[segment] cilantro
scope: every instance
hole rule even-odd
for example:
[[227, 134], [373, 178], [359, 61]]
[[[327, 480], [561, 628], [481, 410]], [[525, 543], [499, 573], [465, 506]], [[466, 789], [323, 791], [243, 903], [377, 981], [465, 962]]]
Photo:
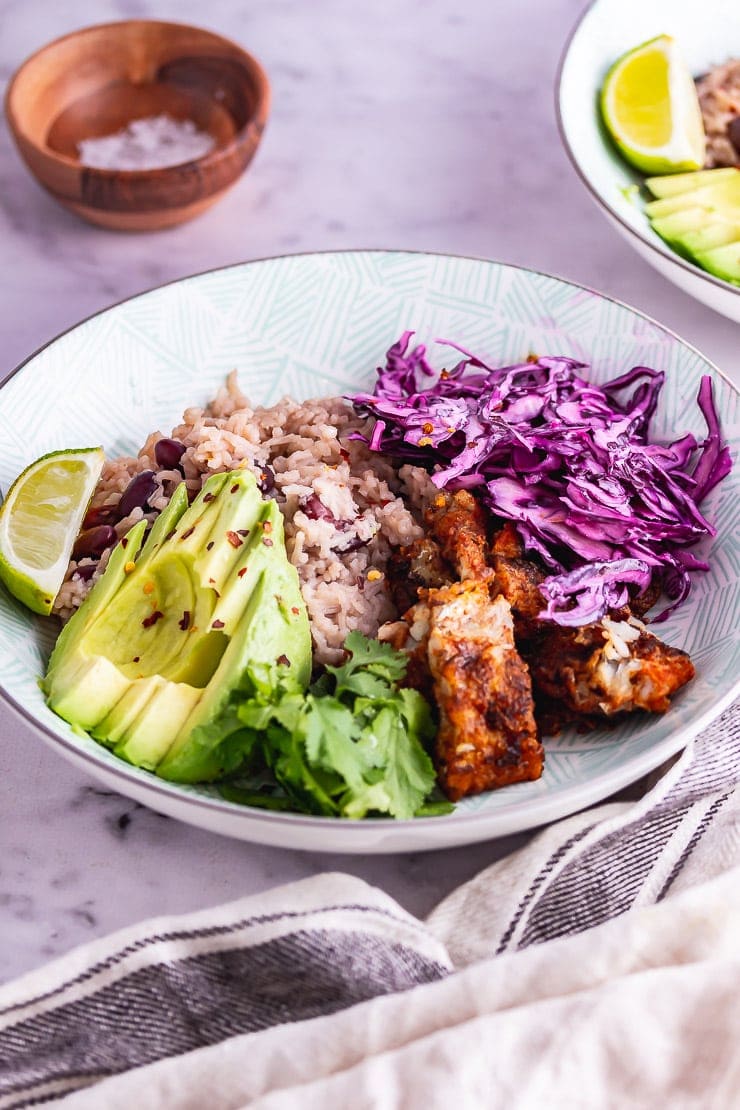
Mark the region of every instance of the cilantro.
[[[233, 695], [221, 716], [210, 726], [219, 732], [223, 767], [231, 773], [220, 789], [227, 799], [274, 809], [292, 808], [321, 815], [359, 819], [369, 815], [389, 815], [400, 819], [447, 812], [452, 808], [436, 796], [434, 767], [426, 748], [435, 731], [429, 705], [418, 691], [398, 687], [406, 672], [407, 658], [386, 645], [353, 631], [344, 642], [348, 660], [340, 666], [330, 668], [304, 693], [285, 670], [275, 683], [248, 676]], [[265, 768], [271, 779], [265, 783]]]
[[347, 692], [373, 697], [382, 697], [388, 694], [403, 677], [407, 666], [407, 658], [401, 653], [396, 651], [388, 644], [369, 639], [358, 632], [351, 632], [345, 642], [345, 650], [350, 654], [346, 663], [339, 667], [327, 667], [327, 672], [335, 678], [337, 695]]

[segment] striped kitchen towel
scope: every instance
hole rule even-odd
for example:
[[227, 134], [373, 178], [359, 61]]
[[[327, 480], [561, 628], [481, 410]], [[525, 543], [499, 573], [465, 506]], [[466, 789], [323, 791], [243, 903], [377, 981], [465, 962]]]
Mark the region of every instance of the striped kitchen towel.
[[0, 989], [0, 1110], [58, 1103], [73, 1110], [277, 1108], [376, 1107], [715, 1107], [736, 1106], [740, 1087], [740, 737], [740, 714], [735, 707], [706, 730], [639, 801], [617, 800], [557, 823], [453, 893], [422, 923], [383, 893], [348, 875], [326, 874], [198, 914], [150, 921], [95, 942]]

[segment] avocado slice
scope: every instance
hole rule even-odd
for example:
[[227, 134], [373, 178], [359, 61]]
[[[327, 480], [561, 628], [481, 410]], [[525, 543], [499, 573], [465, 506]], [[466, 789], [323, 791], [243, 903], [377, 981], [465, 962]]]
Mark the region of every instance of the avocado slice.
[[732, 166], [718, 169], [704, 170], [675, 174], [670, 174], [647, 178], [645, 184], [653, 196], [660, 199], [672, 197], [732, 178], [738, 174], [738, 170]]
[[706, 211], [700, 207], [692, 207], [664, 216], [653, 219], [652, 224], [654, 230], [666, 240], [678, 239], [682, 235], [699, 229], [706, 225], [707, 219]]
[[647, 204], [645, 210], [651, 220], [691, 208], [699, 207], [716, 216], [730, 220], [740, 217], [740, 173], [733, 172], [733, 176], [695, 189], [688, 190], [679, 194], [652, 201]]
[[679, 238], [684, 249], [693, 256], [705, 251], [732, 244], [740, 239], [740, 221], [734, 224], [723, 221], [716, 221], [705, 225], [696, 230], [690, 230], [681, 234]]
[[740, 239], [729, 244], [704, 251], [697, 251], [695, 256], [697, 261], [705, 270], [722, 279], [736, 285], [740, 285]]
[[184, 483], [179, 485], [145, 540], [146, 521], [139, 522], [113, 550], [106, 571], [60, 634], [42, 684], [50, 707], [67, 721], [85, 730], [124, 759], [175, 781], [204, 781], [218, 777], [223, 770], [217, 748], [208, 739], [207, 727], [225, 706], [234, 687], [254, 672], [260, 682], [276, 682], [279, 666], [290, 667], [291, 677], [301, 686], [307, 686], [311, 668], [310, 628], [296, 573], [285, 552], [282, 514], [273, 500], [263, 501], [251, 471], [212, 475], [190, 507]]

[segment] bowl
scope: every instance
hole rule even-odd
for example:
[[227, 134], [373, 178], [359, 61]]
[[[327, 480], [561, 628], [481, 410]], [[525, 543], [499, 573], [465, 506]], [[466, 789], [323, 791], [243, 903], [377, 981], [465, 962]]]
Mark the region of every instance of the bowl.
[[693, 74], [698, 76], [731, 57], [740, 57], [740, 21], [737, 17], [736, 0], [708, 0], [699, 7], [690, 0], [595, 0], [579, 21], [565, 49], [557, 81], [556, 104], [561, 137], [574, 168], [609, 221], [650, 265], [694, 298], [730, 319], [740, 322], [740, 289], [710, 274], [675, 253], [651, 228], [644, 210], [647, 197], [641, 189], [643, 177], [622, 159], [605, 131], [598, 108], [598, 94], [610, 65], [625, 51], [660, 34], [671, 34], [676, 40]]
[[[268, 78], [259, 63], [239, 45], [213, 32], [182, 24], [152, 20], [129, 20], [85, 28], [53, 41], [26, 60], [11, 79], [5, 101], [7, 119], [20, 154], [34, 177], [58, 202], [94, 224], [118, 230], [155, 230], [185, 222], [209, 208], [238, 180], [255, 154], [268, 116], [270, 96]], [[164, 116], [176, 121], [188, 121], [213, 141], [208, 152], [166, 167], [133, 169], [99, 168], [81, 164], [78, 143], [121, 132], [136, 120]]]
[[[90, 318], [30, 357], [0, 388], [0, 486], [4, 491], [25, 465], [47, 451], [102, 443], [109, 457], [135, 453], [153, 429], [168, 434], [187, 406], [205, 404], [236, 366], [242, 390], [255, 402], [272, 404], [288, 393], [299, 399], [346, 394], [369, 387], [389, 345], [408, 327], [429, 343], [433, 363], [442, 366], [443, 350], [430, 347], [435, 336], [452, 338], [496, 366], [520, 362], [532, 351], [574, 356], [590, 364], [589, 375], [599, 382], [641, 363], [667, 372], [655, 424], [655, 436], [672, 440], [683, 430], [706, 434], [695, 402], [701, 375], [711, 375], [726, 440], [737, 445], [740, 417], [738, 392], [699, 352], [637, 311], [580, 286], [528, 270], [482, 260], [404, 252], [358, 251], [283, 257], [216, 270], [150, 291]], [[740, 518], [740, 471], [736, 467], [703, 504], [710, 519], [722, 524], [717, 537], [692, 550], [710, 561], [710, 572], [698, 576], [689, 598], [659, 630], [665, 641], [691, 652], [698, 676], [675, 697], [669, 713], [650, 717], [635, 715], [614, 727], [547, 738], [544, 777], [465, 800], [449, 816], [402, 821], [384, 820], [343, 821], [255, 809], [225, 801], [213, 786], [176, 786], [124, 762], [50, 712], [37, 684], [57, 631], [55, 623], [28, 612], [0, 586], [0, 690], [50, 748], [48, 759], [64, 756], [91, 778], [158, 811], [225, 835], [291, 848], [364, 853], [434, 849], [478, 841], [541, 825], [602, 799], [665, 761], [727, 705], [740, 685], [740, 643], [734, 633], [740, 598], [734, 527]]]

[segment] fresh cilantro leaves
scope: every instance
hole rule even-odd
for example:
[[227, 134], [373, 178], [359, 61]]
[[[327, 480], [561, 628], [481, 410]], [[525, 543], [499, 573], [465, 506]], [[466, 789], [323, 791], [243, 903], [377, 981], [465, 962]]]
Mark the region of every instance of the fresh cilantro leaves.
[[353, 632], [346, 639], [347, 662], [330, 668], [305, 693], [295, 687], [288, 672], [281, 674], [276, 694], [269, 693], [272, 684], [247, 682], [234, 695], [220, 719], [210, 727], [218, 728], [224, 768], [234, 769], [220, 790], [227, 799], [274, 809], [290, 808], [321, 815], [358, 819], [370, 815], [389, 815], [400, 819], [449, 812], [453, 807], [436, 796], [434, 767], [425, 746], [432, 740], [435, 728], [427, 701], [415, 690], [398, 687], [406, 671], [407, 658], [387, 645]]

